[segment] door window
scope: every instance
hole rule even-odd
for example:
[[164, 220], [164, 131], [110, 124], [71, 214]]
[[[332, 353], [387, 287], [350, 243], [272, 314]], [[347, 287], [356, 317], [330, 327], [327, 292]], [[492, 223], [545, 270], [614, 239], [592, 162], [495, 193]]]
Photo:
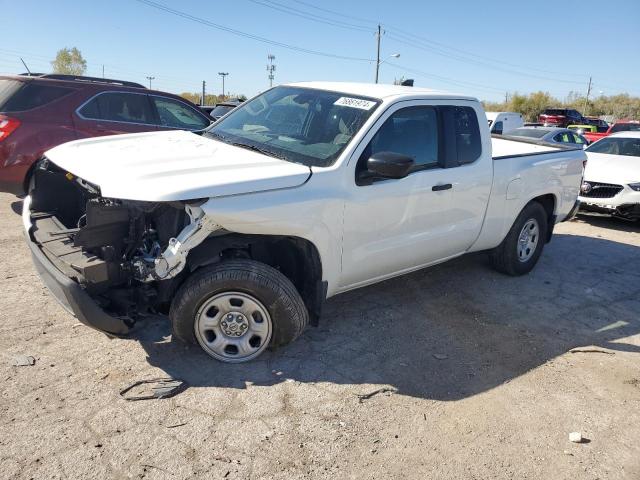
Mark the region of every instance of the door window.
[[86, 119], [103, 120], [116, 122], [146, 124], [155, 124], [147, 95], [122, 92], [108, 92], [96, 96], [82, 107], [79, 111], [79, 114]]
[[573, 140], [570, 137], [571, 134], [568, 132], [561, 132], [563, 133], [559, 133], [553, 137], [554, 141], [562, 143], [572, 143]]
[[152, 98], [157, 110], [160, 122], [160, 126], [178, 129], [193, 130], [197, 130], [205, 128], [210, 122], [192, 108], [185, 104], [176, 100], [164, 97], [153, 96]]
[[414, 169], [426, 168], [438, 166], [438, 118], [435, 107], [417, 106], [400, 109], [388, 118], [377, 132], [364, 152], [362, 162], [364, 167], [368, 158], [380, 152], [392, 152], [402, 154], [414, 159]]
[[582, 145], [586, 144], [586, 140], [581, 135], [574, 133], [573, 132], [574, 142], [575, 143], [581, 145]]
[[498, 134], [502, 134], [503, 130], [503, 122], [501, 121], [497, 122], [496, 122], [492, 132]]

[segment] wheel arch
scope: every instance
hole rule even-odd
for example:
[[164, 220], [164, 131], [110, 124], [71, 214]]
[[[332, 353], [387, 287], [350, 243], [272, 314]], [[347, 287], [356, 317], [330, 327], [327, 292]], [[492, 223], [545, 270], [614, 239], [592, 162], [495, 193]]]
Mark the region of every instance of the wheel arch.
[[535, 202], [540, 204], [544, 209], [547, 215], [547, 229], [545, 241], [547, 243], [549, 243], [551, 239], [556, 221], [556, 214], [557, 200], [556, 196], [552, 193], [548, 193], [535, 197], [529, 202], [525, 205], [521, 211], [529, 204]]
[[320, 317], [323, 305], [327, 295], [327, 282], [323, 280], [323, 272], [320, 254], [316, 246], [309, 240], [293, 236], [259, 235], [229, 233], [225, 235], [212, 236], [190, 251], [187, 260], [187, 268], [191, 273], [204, 266], [228, 259], [237, 258], [249, 258], [266, 264], [278, 270], [290, 280], [299, 292], [309, 313], [309, 317], [311, 325], [317, 325]]

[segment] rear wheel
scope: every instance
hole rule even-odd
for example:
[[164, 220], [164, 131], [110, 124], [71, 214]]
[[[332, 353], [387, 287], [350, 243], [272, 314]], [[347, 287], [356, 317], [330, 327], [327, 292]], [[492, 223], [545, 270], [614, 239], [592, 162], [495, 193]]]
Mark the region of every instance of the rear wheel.
[[542, 252], [547, 235], [548, 227], [547, 214], [544, 208], [538, 202], [531, 202], [522, 211], [517, 218], [509, 232], [503, 241], [490, 255], [493, 267], [503, 273], [514, 276], [523, 275], [530, 272], [537, 262]]
[[170, 313], [174, 335], [184, 341], [198, 343], [206, 353], [223, 362], [234, 363], [246, 362], [259, 356], [268, 347], [276, 347], [288, 344], [300, 335], [308, 322], [308, 312], [299, 294], [290, 280], [277, 270], [265, 264], [251, 260], [240, 259], [222, 262], [199, 270], [183, 284], [176, 294], [171, 306]]

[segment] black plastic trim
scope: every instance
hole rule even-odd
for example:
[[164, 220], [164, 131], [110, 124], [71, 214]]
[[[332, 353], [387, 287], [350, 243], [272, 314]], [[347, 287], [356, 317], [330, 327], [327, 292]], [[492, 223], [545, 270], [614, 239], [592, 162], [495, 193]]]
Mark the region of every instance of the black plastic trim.
[[76, 317], [80, 322], [94, 329], [116, 336], [126, 335], [130, 330], [130, 326], [122, 319], [107, 314], [79, 285], [59, 271], [40, 249], [38, 245], [31, 239], [29, 234], [25, 231], [26, 240], [31, 252], [34, 265], [41, 280], [60, 304], [70, 313]]

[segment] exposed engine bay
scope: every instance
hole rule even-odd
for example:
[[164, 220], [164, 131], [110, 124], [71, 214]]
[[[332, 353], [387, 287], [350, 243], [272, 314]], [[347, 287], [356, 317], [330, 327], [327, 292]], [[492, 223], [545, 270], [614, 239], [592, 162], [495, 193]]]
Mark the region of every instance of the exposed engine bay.
[[208, 218], [200, 207], [205, 200], [184, 202], [146, 202], [104, 198], [100, 196], [99, 188], [86, 182], [59, 168], [45, 158], [39, 162], [34, 172], [30, 190], [32, 234], [44, 253], [59, 270], [82, 286], [104, 310], [131, 323], [141, 314], [154, 311], [165, 312], [178, 280], [187, 263], [187, 254], [211, 235], [227, 233]]

